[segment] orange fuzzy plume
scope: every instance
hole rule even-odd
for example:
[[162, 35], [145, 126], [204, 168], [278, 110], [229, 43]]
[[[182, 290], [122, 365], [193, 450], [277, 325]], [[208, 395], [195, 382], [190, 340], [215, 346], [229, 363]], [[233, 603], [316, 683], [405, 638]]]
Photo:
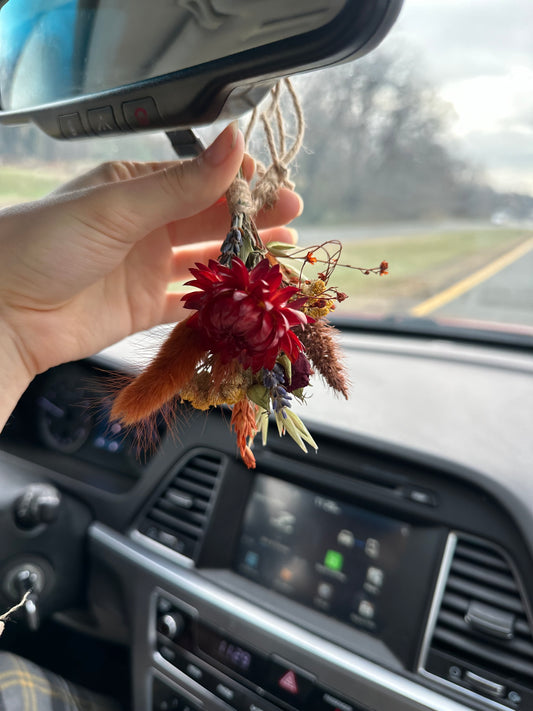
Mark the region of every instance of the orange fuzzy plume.
[[241, 456], [245, 464], [249, 469], [255, 468], [256, 464], [255, 458], [248, 444], [249, 440], [253, 439], [257, 432], [256, 421], [256, 415], [258, 407], [252, 403], [246, 397], [235, 404], [232, 411], [231, 424], [235, 431], [237, 436], [237, 444], [239, 448]]
[[114, 402], [111, 412], [111, 420], [118, 420], [124, 425], [129, 426], [134, 425], [148, 418], [179, 394], [180, 390], [194, 377], [196, 367], [206, 353], [205, 347], [201, 345], [198, 331], [190, 328], [186, 319], [178, 324], [164, 343], [155, 359], [146, 370], [120, 391]]

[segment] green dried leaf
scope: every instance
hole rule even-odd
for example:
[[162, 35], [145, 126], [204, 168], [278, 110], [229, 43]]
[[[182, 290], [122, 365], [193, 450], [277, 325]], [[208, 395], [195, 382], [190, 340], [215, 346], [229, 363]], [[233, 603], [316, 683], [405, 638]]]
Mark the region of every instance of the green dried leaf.
[[247, 397], [253, 402], [268, 412], [270, 408], [270, 391], [264, 386], [260, 384], [254, 384], [248, 388], [247, 393]]
[[283, 368], [285, 372], [286, 378], [288, 383], [290, 383], [292, 376], [292, 364], [290, 360], [286, 354], [282, 354], [281, 356], [278, 356], [277, 361]]
[[286, 243], [280, 242], [271, 242], [267, 244], [267, 249], [274, 257], [282, 257], [287, 256], [289, 251], [294, 250], [294, 245]]

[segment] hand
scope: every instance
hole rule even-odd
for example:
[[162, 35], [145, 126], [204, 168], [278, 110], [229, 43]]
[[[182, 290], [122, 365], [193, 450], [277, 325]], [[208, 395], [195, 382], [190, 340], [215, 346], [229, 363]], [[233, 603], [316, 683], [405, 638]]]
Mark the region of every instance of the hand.
[[[233, 125], [227, 128], [197, 160], [164, 164], [113, 163], [98, 169], [42, 200], [0, 212], [0, 363], [5, 383], [24, 381], [24, 388], [36, 374], [56, 364], [90, 355], [131, 333], [162, 323], [178, 321], [184, 313], [180, 302], [182, 293], [167, 293], [169, 283], [184, 280], [192, 263], [215, 257], [229, 225], [227, 206], [219, 201], [234, 178], [243, 160], [243, 138]], [[294, 241], [293, 231], [280, 227], [300, 213], [302, 203], [292, 191], [282, 190], [276, 207], [257, 216], [264, 240]], [[245, 173], [253, 172], [253, 163], [248, 157], [244, 162]]]

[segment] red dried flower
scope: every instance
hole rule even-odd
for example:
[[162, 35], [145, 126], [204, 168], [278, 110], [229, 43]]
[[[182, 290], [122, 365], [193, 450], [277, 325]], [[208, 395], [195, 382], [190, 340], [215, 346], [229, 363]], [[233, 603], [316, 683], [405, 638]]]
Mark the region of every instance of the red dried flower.
[[303, 352], [301, 352], [296, 360], [292, 365], [292, 371], [290, 383], [287, 386], [287, 391], [292, 392], [308, 386], [309, 384], [311, 372], [311, 367], [309, 361]]
[[306, 257], [306, 261], [311, 264], [313, 264], [317, 263], [317, 259], [314, 255], [312, 251], [311, 251], [307, 253]]
[[195, 269], [190, 270], [195, 278], [186, 284], [199, 289], [184, 296], [185, 307], [197, 311], [188, 322], [190, 327], [200, 332], [202, 341], [211, 352], [219, 354], [222, 362], [227, 363], [237, 358], [242, 366], [256, 372], [263, 368], [270, 370], [274, 367], [278, 354], [282, 350], [294, 363], [304, 346], [290, 328], [307, 323], [307, 317], [288, 302], [299, 290], [295, 287], [281, 287], [282, 274], [278, 265], [272, 267], [266, 258], [249, 271], [241, 260], [235, 257], [230, 268], [210, 259], [208, 266], [198, 263]]

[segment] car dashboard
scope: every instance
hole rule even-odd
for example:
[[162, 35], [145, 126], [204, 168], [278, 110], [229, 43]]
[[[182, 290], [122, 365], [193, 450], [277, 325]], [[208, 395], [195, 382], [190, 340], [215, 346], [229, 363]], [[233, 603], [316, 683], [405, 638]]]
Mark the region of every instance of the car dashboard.
[[[107, 421], [114, 373], [131, 372], [131, 361], [140, 359], [137, 338], [90, 359], [60, 366], [36, 378], [20, 402], [0, 440], [1, 477], [7, 484], [1, 497], [2, 581], [24, 563], [42, 572], [42, 611], [74, 625], [73, 607], [83, 599], [91, 614], [84, 631], [127, 646], [131, 651], [133, 711], [207, 710], [234, 711], [452, 711], [533, 708], [533, 529], [532, 428], [533, 356], [530, 352], [433, 339], [347, 333], [342, 337], [354, 395], [348, 403], [330, 397], [318, 382], [302, 414], [320, 449], [304, 456], [290, 439], [270, 435], [267, 446], [256, 445], [257, 468], [249, 472], [238, 459], [226, 409], [203, 413], [179, 409], [174, 433], [158, 424], [158, 445], [141, 454], [133, 437]], [[61, 493], [61, 515], [28, 531], [11, 514], [27, 488], [45, 481]], [[78, 584], [68, 587], [61, 582], [65, 569]], [[2, 602], [12, 602], [3, 583]]]

